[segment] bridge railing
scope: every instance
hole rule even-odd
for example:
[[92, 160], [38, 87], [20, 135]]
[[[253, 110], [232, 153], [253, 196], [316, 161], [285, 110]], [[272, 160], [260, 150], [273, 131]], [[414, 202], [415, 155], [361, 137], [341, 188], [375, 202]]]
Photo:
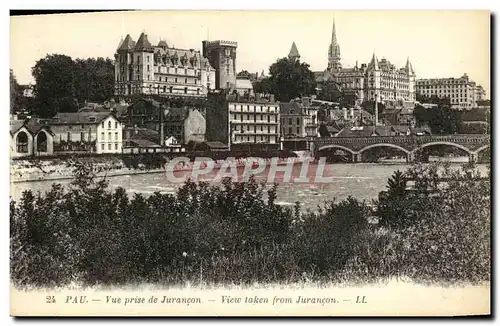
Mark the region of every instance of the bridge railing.
[[472, 143], [489, 142], [490, 136], [488, 135], [468, 135], [458, 134], [456, 135], [448, 135], [426, 136], [381, 136], [359, 137], [329, 137], [319, 138], [313, 141], [318, 145], [327, 144], [338, 144], [361, 143], [369, 144], [374, 143], [417, 143], [440, 142]]

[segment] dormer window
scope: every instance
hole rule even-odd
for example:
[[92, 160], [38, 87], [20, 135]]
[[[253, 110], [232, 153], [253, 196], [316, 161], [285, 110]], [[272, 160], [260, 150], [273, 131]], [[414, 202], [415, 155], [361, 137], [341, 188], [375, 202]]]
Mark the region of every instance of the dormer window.
[[89, 116], [89, 122], [94, 123], [96, 122], [96, 117], [95, 116], [91, 116], [90, 118]]

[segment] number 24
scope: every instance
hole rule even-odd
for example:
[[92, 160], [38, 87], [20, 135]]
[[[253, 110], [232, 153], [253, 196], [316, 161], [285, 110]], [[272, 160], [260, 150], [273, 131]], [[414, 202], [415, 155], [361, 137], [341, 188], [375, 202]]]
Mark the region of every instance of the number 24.
[[46, 303], [56, 303], [55, 297], [53, 296], [46, 296]]

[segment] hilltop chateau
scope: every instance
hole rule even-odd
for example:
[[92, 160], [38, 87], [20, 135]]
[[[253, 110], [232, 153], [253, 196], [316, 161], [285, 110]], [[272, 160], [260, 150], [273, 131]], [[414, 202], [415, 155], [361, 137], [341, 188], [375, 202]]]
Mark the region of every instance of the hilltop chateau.
[[333, 26], [330, 45], [328, 51], [328, 62], [326, 71], [315, 72], [316, 80], [319, 85], [329, 81], [333, 81], [337, 83], [345, 93], [354, 95], [358, 103], [371, 100], [384, 101], [388, 106], [401, 107], [413, 107], [415, 100], [415, 73], [408, 57], [405, 67], [400, 68], [396, 68], [391, 62], [384, 58], [379, 60], [374, 53], [370, 62], [359, 66], [357, 62], [354, 68], [342, 68], [341, 61], [340, 46], [337, 41], [335, 23], [333, 20]]
[[115, 55], [115, 96], [128, 96], [136, 94], [154, 94], [169, 97], [173, 96], [190, 97], [206, 97], [211, 90], [225, 88], [236, 88], [236, 81], [235, 65], [237, 43], [228, 41], [203, 41], [203, 53], [194, 49], [182, 49], [170, 47], [165, 40], [160, 40], [156, 46], [152, 45], [143, 31], [136, 43], [129, 34], [120, 42]]

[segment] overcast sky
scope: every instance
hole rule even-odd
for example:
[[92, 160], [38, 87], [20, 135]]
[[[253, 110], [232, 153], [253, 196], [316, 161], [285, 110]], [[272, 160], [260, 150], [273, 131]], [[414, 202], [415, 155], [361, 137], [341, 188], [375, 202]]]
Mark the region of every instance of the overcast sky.
[[11, 67], [20, 83], [25, 84], [32, 82], [31, 69], [35, 62], [49, 53], [65, 54], [74, 58], [103, 57], [113, 57], [121, 38], [128, 34], [136, 41], [143, 30], [147, 33], [150, 43], [157, 44], [160, 38], [165, 39], [170, 46], [201, 49], [201, 42], [208, 38], [212, 40], [220, 39], [238, 42], [237, 59], [237, 71], [268, 72], [268, 67], [278, 59], [287, 55], [294, 40], [297, 46], [303, 62], [307, 62], [313, 71], [321, 71], [327, 67], [328, 47], [331, 39], [332, 21], [334, 16], [343, 67], [353, 66], [358, 59], [359, 64], [369, 62], [374, 51], [379, 59], [386, 58], [398, 67], [403, 67], [408, 56], [418, 78], [445, 77], [459, 77], [466, 73], [475, 81], [485, 87], [488, 97], [490, 93], [490, 18], [488, 11], [231, 11], [150, 11], [146, 12], [124, 12], [11, 17]]

